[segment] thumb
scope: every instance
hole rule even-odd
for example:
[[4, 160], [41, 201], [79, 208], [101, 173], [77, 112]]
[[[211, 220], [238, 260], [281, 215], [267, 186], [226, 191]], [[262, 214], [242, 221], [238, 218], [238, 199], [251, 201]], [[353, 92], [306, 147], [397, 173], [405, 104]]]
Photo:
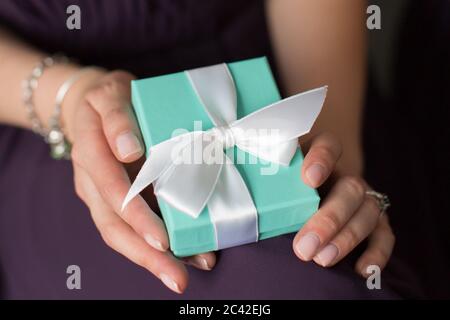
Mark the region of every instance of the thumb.
[[100, 116], [102, 123], [104, 133], [111, 149], [117, 159], [122, 162], [132, 162], [140, 158], [144, 153], [144, 144], [130, 103], [131, 95], [130, 82], [135, 78], [130, 74], [125, 72], [117, 71], [109, 74], [102, 79], [99, 86], [87, 93], [86, 98], [88, 102], [97, 112]]

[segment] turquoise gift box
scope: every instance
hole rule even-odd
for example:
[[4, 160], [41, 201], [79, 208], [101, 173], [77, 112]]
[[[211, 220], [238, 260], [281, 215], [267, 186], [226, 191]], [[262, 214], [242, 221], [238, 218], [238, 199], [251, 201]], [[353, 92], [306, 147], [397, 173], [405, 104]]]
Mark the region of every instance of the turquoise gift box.
[[[317, 209], [320, 199], [316, 191], [304, 184], [300, 176], [303, 157], [299, 149], [288, 167], [269, 163], [256, 158], [233, 146], [234, 162], [252, 196], [258, 215], [259, 240], [298, 231]], [[185, 73], [181, 72], [172, 74], [132, 81], [132, 102], [148, 153], [149, 147], [171, 138], [174, 131], [181, 129], [193, 131], [195, 122], [202, 124], [202, 130], [211, 129], [213, 125], [197, 97]], [[237, 111], [238, 119], [281, 99], [266, 57], [227, 64], [234, 80], [237, 94]], [[172, 207], [159, 197], [158, 202], [168, 233], [171, 249], [176, 256], [187, 256], [216, 250], [215, 232], [206, 206], [198, 218], [193, 218]], [[276, 174], [261, 174], [264, 170], [268, 170], [277, 169]], [[243, 163], [239, 159], [249, 159]], [[185, 188], [194, 188], [191, 184]]]

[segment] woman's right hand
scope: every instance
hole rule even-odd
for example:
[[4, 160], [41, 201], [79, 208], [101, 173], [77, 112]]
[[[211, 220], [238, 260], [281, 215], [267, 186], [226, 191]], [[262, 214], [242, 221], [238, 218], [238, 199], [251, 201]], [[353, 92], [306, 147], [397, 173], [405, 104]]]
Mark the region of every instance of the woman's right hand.
[[215, 255], [211, 252], [180, 260], [174, 257], [169, 250], [169, 242], [163, 221], [156, 215], [141, 196], [136, 197], [121, 213], [121, 205], [130, 186], [129, 172], [138, 172], [136, 161], [143, 157], [144, 151], [142, 140], [130, 103], [130, 81], [134, 79], [132, 75], [124, 71], [105, 72], [101, 71], [93, 76], [82, 79], [84, 85], [76, 87], [72, 90], [83, 90], [75, 96], [81, 97], [63, 107], [63, 120], [67, 129], [67, 134], [73, 145], [72, 156], [76, 192], [89, 208], [93, 219], [106, 244], [132, 261], [148, 270], [160, 279], [167, 287], [178, 293], [182, 293], [188, 285], [188, 275], [184, 262], [204, 270], [210, 270], [215, 264]]

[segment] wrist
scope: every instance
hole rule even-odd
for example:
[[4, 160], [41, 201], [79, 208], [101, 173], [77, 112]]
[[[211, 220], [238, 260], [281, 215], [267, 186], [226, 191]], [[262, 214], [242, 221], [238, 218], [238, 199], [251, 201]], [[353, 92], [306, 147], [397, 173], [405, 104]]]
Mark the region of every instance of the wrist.
[[[68, 141], [73, 142], [74, 136], [73, 132], [74, 130], [74, 122], [77, 110], [83, 101], [86, 92], [92, 88], [98, 83], [99, 79], [107, 73], [104, 69], [94, 67], [85, 71], [73, 84], [67, 92], [63, 100], [61, 110], [61, 125]], [[77, 72], [80, 72], [80, 67], [72, 72], [60, 85], [70, 77]]]
[[34, 108], [38, 117], [42, 123], [43, 127], [47, 128], [49, 120], [54, 110], [56, 94], [61, 84], [69, 77], [79, 69], [78, 65], [67, 63], [55, 63], [54, 65], [45, 69], [38, 81], [38, 85], [33, 93]]
[[[49, 121], [54, 114], [56, 107], [56, 97], [63, 84], [64, 84], [81, 71], [82, 67], [72, 63], [58, 63], [45, 70], [43, 74], [39, 79], [38, 83], [38, 87], [35, 91], [34, 96], [35, 112], [45, 128], [49, 127]], [[72, 131], [72, 122], [76, 108], [81, 102], [85, 92], [95, 84], [98, 79], [107, 72], [102, 69], [93, 67], [84, 71], [69, 87], [68, 91], [64, 94], [61, 106], [61, 112], [58, 120], [61, 127], [62, 127], [67, 139], [71, 141], [73, 136]]]

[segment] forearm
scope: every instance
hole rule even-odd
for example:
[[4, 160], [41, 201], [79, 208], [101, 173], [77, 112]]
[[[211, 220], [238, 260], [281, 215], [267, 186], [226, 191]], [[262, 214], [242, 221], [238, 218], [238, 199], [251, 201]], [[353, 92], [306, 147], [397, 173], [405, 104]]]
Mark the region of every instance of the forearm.
[[366, 47], [364, 17], [364, 9], [365, 1], [357, 0], [334, 1], [324, 0], [301, 0], [297, 1], [287, 0], [270, 0], [267, 5], [268, 21], [277, 64], [284, 86], [288, 94], [292, 94], [323, 85], [328, 85], [329, 90], [325, 106], [314, 128], [313, 132], [331, 131], [342, 141], [344, 152], [338, 167], [341, 171], [351, 174], [361, 174], [362, 168], [361, 135], [360, 130], [366, 72]]
[[[22, 101], [22, 84], [23, 80], [30, 76], [31, 72], [38, 62], [42, 60], [47, 54], [29, 46], [18, 39], [13, 35], [4, 31], [0, 27], [0, 123], [26, 128], [30, 128], [30, 123]], [[58, 88], [68, 77], [79, 69], [79, 65], [72, 64], [58, 64], [45, 70], [43, 76], [39, 79], [38, 86], [34, 91], [33, 98], [35, 109], [42, 122], [46, 125], [55, 107], [55, 99]], [[79, 94], [89, 85], [88, 76], [82, 79], [73, 86], [74, 90], [69, 91], [62, 107], [68, 109], [63, 115], [71, 116], [69, 111], [79, 98]], [[95, 74], [95, 70], [91, 73]]]

